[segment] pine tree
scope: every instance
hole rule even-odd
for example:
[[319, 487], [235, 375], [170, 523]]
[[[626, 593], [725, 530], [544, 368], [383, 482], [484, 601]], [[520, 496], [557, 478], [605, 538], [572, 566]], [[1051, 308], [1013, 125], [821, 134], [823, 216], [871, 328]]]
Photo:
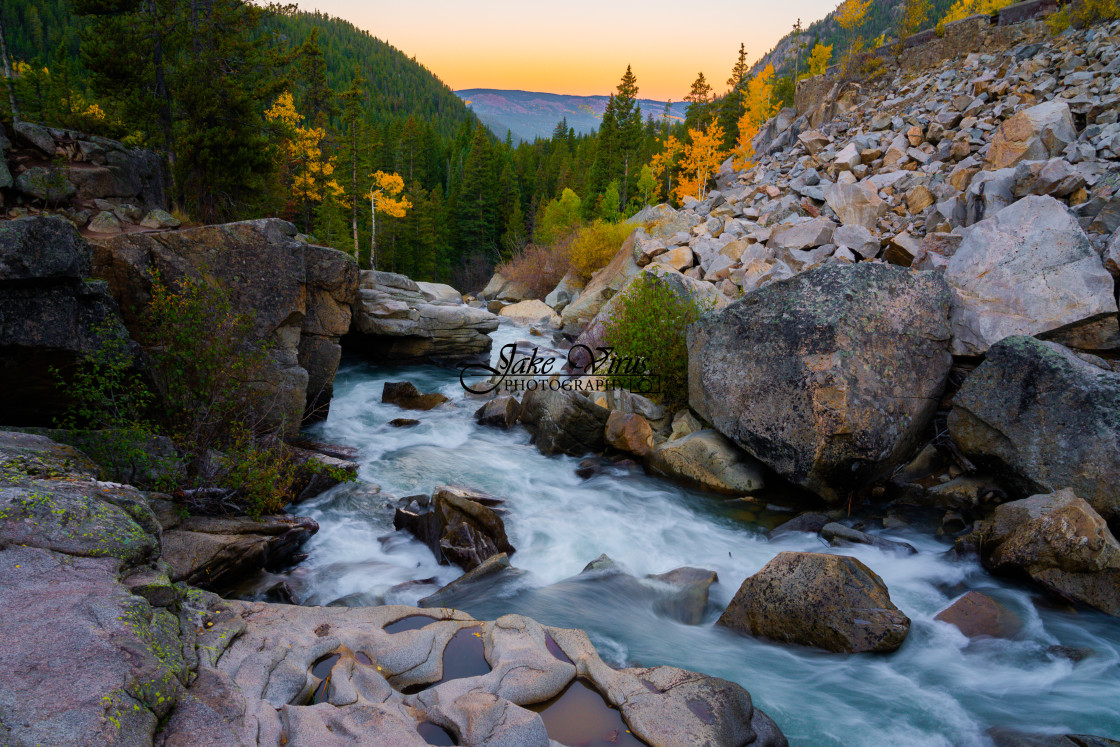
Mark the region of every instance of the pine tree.
[[638, 89], [637, 81], [629, 65], [621, 79], [614, 97], [617, 132], [616, 137], [620, 174], [617, 170], [609, 176], [621, 180], [618, 190], [619, 203], [613, 208], [618, 211], [623, 203], [627, 203], [632, 189], [631, 176], [631, 168], [637, 161], [637, 154], [641, 143], [642, 131], [641, 111], [637, 102]]
[[315, 126], [324, 126], [329, 117], [337, 113], [337, 107], [334, 101], [334, 93], [327, 79], [325, 59], [319, 44], [319, 29], [314, 26], [297, 52], [298, 66], [298, 76], [301, 86], [300, 108], [307, 113], [308, 120]]
[[690, 130], [703, 128], [708, 116], [708, 112], [710, 105], [711, 86], [707, 82], [703, 72], [699, 72], [697, 79], [693, 83], [689, 94], [685, 99], [689, 104], [686, 114], [685, 125]]

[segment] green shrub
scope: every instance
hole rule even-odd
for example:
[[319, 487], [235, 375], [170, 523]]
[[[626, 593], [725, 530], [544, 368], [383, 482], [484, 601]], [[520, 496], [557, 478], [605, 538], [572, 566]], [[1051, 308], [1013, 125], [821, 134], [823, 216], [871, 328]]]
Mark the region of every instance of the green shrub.
[[[603, 340], [608, 346], [613, 347], [616, 356], [646, 360], [647, 372], [660, 377], [660, 394], [652, 397], [663, 404], [674, 409], [687, 403], [688, 363], [686, 328], [711, 307], [692, 297], [681, 295], [669, 281], [650, 273], [644, 272], [638, 275], [621, 297], [605, 327]], [[628, 386], [624, 378], [610, 382], [615, 385]]]
[[[69, 440], [114, 474], [172, 494], [196, 512], [244, 511], [253, 516], [275, 512], [290, 502], [297, 467], [275, 431], [262, 423], [268, 408], [267, 395], [254, 383], [264, 380], [268, 346], [245, 341], [254, 337], [252, 317], [237, 312], [227, 294], [219, 287], [187, 277], [173, 290], [154, 274], [151, 301], [144, 314], [143, 335], [154, 392], [136, 370], [130, 341], [108, 327], [99, 331], [101, 344], [64, 380], [73, 403], [59, 425], [70, 430]], [[168, 439], [175, 454], [166, 454]]]
[[606, 266], [617, 253], [627, 238], [635, 229], [634, 225], [623, 223], [610, 223], [602, 221], [597, 221], [591, 225], [580, 229], [571, 240], [569, 255], [571, 265], [585, 282], [594, 272]]
[[581, 217], [582, 202], [579, 196], [569, 188], [564, 188], [560, 198], [552, 200], [543, 207], [536, 221], [535, 236], [536, 242], [540, 244], [553, 244], [579, 227], [581, 223]]

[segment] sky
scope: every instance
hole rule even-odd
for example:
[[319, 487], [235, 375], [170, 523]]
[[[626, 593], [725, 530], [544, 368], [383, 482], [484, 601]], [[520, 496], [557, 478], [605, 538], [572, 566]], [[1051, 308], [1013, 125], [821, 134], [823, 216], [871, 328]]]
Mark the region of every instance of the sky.
[[475, 88], [517, 89], [579, 95], [612, 93], [629, 63], [637, 77], [641, 98], [683, 100], [698, 72], [703, 71], [717, 93], [722, 93], [742, 42], [752, 63], [771, 48], [800, 18], [804, 27], [833, 10], [839, 0], [705, 0], [694, 5], [688, 0], [568, 0], [554, 3], [520, 0], [298, 0], [301, 10], [318, 10], [346, 19], [415, 58], [455, 90]]

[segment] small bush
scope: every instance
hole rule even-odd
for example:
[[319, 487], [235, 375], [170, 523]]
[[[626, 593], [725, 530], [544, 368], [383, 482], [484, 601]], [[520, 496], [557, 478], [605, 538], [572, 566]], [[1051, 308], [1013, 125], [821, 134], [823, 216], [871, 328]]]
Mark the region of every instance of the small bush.
[[629, 235], [636, 229], [634, 225], [623, 223], [596, 222], [579, 230], [572, 238], [569, 253], [571, 265], [584, 281], [588, 280], [594, 272], [606, 266], [617, 253]]
[[1047, 22], [1052, 32], [1056, 34], [1063, 32], [1071, 26], [1078, 28], [1083, 28], [1098, 22], [1120, 18], [1120, 0], [1074, 0], [1047, 18]]
[[[660, 394], [653, 397], [663, 404], [674, 409], [687, 403], [688, 373], [688, 356], [686, 338], [686, 328], [710, 308], [692, 297], [679, 295], [669, 281], [649, 273], [639, 274], [626, 291], [606, 324], [603, 337], [606, 344], [613, 347], [616, 355], [644, 359], [648, 366], [648, 373], [660, 376]], [[626, 387], [625, 379], [613, 383]]]
[[497, 271], [510, 280], [528, 288], [532, 297], [542, 299], [554, 289], [568, 271], [569, 267], [569, 240], [561, 240], [551, 245], [530, 244], [510, 259], [497, 267]]
[[[227, 294], [220, 288], [189, 277], [172, 290], [156, 274], [153, 278], [152, 300], [145, 312], [143, 338], [148, 348], [149, 369], [155, 393], [135, 370], [130, 341], [109, 329], [102, 331], [100, 348], [86, 357], [67, 381], [73, 405], [60, 425], [71, 430], [72, 440], [104, 467], [132, 474], [131, 482], [152, 475], [147, 486], [171, 493], [194, 512], [244, 512], [254, 517], [279, 511], [291, 500], [298, 467], [272, 427], [263, 426], [262, 413], [268, 413], [268, 398], [255, 383], [264, 380], [268, 346], [246, 342], [254, 338], [252, 317], [237, 312]], [[173, 447], [171, 456], [164, 447], [169, 440]]]

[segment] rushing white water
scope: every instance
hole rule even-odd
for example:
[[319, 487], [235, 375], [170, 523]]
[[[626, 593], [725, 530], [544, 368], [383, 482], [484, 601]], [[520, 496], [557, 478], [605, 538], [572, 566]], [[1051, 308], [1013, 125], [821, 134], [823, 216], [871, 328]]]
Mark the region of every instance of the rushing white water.
[[[687, 490], [622, 467], [584, 481], [575, 474], [576, 458], [541, 456], [522, 427], [507, 431], [477, 426], [471, 415], [481, 402], [463, 395], [455, 370], [428, 366], [392, 368], [350, 363], [339, 372], [329, 419], [311, 430], [314, 438], [360, 448], [361, 478], [396, 496], [429, 492], [440, 483], [473, 487], [508, 499], [506, 527], [516, 551], [512, 564], [529, 572], [514, 585], [463, 606], [476, 617], [489, 618], [511, 612], [525, 613], [546, 624], [587, 629], [604, 657], [620, 665], [672, 664], [742, 683], [795, 745], [985, 745], [985, 730], [995, 725], [1025, 731], [1098, 734], [1120, 739], [1120, 624], [1104, 615], [1055, 609], [1029, 590], [994, 579], [974, 563], [948, 557], [948, 544], [918, 532], [883, 535], [912, 543], [921, 552], [908, 557], [867, 547], [827, 550], [857, 556], [886, 581], [893, 600], [914, 622], [904, 647], [890, 655], [836, 655], [748, 638], [712, 625], [741, 582], [782, 550], [826, 550], [817, 536], [796, 533], [768, 542], [761, 528], [743, 521], [743, 504]], [[320, 532], [308, 543], [309, 558], [286, 577], [306, 604], [324, 604], [351, 594], [368, 603], [412, 603], [460, 575], [457, 568], [437, 565], [428, 549], [403, 532], [395, 532], [385, 498], [343, 486], [297, 508], [320, 523]], [[648, 604], [592, 584], [574, 591], [543, 588], [574, 575], [604, 552], [638, 577], [686, 565], [715, 570], [719, 575], [703, 624], [690, 627], [658, 614]], [[1024, 621], [1024, 630], [1013, 640], [968, 640], [953, 627], [933, 620], [934, 615], [969, 589], [982, 589], [1009, 605]], [[423, 391], [441, 391], [454, 401], [431, 412], [409, 413], [380, 402], [383, 383], [409, 379]], [[1057, 645], [1092, 649], [1092, 655], [1077, 663], [1048, 649]], [[524, 329], [505, 325], [496, 333], [494, 350], [523, 336]], [[413, 428], [392, 428], [388, 420], [412, 416], [423, 422]]]

